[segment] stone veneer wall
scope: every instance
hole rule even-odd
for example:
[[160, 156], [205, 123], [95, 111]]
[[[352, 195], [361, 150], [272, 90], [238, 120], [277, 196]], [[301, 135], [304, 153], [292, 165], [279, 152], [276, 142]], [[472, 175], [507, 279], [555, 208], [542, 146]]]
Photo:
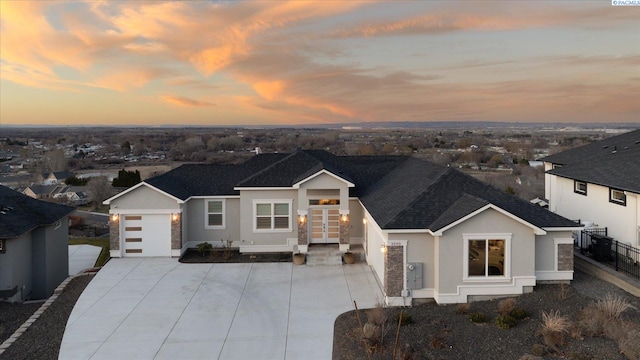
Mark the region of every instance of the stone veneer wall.
[[120, 245], [120, 235], [119, 231], [120, 227], [120, 215], [116, 220], [110, 219], [109, 223], [110, 233], [110, 250], [120, 250], [119, 243]]
[[298, 221], [298, 245], [308, 245], [309, 242], [308, 237], [308, 232], [307, 217], [308, 216], [304, 215], [305, 221], [303, 222]]
[[182, 248], [182, 216], [179, 214], [176, 220], [171, 219], [171, 250], [178, 250]]
[[388, 297], [400, 297], [403, 289], [404, 275], [404, 255], [403, 246], [387, 246], [387, 251], [385, 255], [385, 266], [384, 281], [385, 295]]
[[558, 263], [557, 265], [558, 271], [571, 271], [574, 269], [574, 265], [573, 244], [558, 244]]
[[342, 244], [349, 244], [349, 240], [350, 236], [349, 237], [350, 229], [350, 219], [345, 220], [344, 222], [341, 218], [340, 221], [340, 226], [339, 243]]

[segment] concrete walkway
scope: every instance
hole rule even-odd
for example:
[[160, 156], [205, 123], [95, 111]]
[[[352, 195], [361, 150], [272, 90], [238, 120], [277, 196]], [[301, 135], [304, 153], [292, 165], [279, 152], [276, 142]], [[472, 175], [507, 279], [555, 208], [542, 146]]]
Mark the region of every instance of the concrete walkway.
[[101, 247], [90, 245], [68, 245], [69, 257], [69, 275], [75, 275], [81, 272], [86, 269], [93, 268], [99, 256], [102, 249]]
[[353, 309], [353, 300], [357, 302], [359, 308], [372, 307], [383, 298], [374, 276], [368, 265], [358, 264], [343, 266], [296, 266], [290, 263], [220, 264], [181, 264], [175, 259], [155, 258], [135, 259], [112, 259], [95, 277], [78, 300], [68, 321], [60, 350], [60, 359], [328, 359], [332, 357], [333, 323], [339, 314]]

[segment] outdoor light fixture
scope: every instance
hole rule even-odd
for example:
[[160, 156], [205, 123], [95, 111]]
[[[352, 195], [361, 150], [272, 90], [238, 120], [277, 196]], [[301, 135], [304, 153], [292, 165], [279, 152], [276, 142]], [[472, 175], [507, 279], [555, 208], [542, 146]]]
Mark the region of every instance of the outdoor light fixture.
[[348, 220], [348, 216], [347, 214], [343, 214], [341, 217], [341, 219], [343, 222], [347, 222]]
[[301, 224], [304, 224], [306, 221], [306, 216], [304, 215], [299, 215], [298, 220]]
[[380, 249], [381, 253], [385, 254], [387, 251], [387, 246], [384, 244], [382, 244]]
[[172, 213], [172, 220], [175, 221], [178, 219], [178, 214], [174, 213], [173, 215]]
[[367, 223], [367, 219], [365, 218], [363, 218], [362, 223], [366, 225]]
[[112, 220], [113, 221], [117, 221], [118, 219], [118, 214], [112, 214], [111, 218]]

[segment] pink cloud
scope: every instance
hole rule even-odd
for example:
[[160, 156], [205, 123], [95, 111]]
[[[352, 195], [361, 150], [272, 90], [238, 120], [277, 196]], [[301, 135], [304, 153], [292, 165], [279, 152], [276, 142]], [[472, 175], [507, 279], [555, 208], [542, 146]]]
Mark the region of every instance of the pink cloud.
[[216, 105], [209, 102], [196, 100], [185, 97], [180, 96], [168, 95], [162, 95], [158, 98], [163, 102], [173, 105], [181, 107], [212, 107]]

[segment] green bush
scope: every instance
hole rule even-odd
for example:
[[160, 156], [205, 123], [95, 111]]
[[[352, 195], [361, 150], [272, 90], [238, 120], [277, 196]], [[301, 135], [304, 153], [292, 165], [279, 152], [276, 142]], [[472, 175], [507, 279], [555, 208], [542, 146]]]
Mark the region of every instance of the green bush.
[[197, 245], [197, 250], [203, 258], [205, 256], [212, 251], [213, 247], [210, 243], [206, 242], [204, 242]]
[[483, 323], [487, 321], [486, 315], [483, 313], [481, 312], [478, 312], [470, 314], [469, 318], [472, 322], [477, 323]]
[[516, 326], [517, 324], [517, 320], [513, 317], [509, 315], [500, 315], [495, 319], [495, 323], [499, 328], [506, 329], [510, 329]]
[[528, 317], [528, 313], [523, 309], [519, 308], [515, 308], [517, 309], [512, 310], [508, 315], [516, 319], [517, 320], [522, 320]]
[[403, 312], [398, 313], [395, 318], [395, 323], [397, 324], [400, 318], [401, 316], [402, 318], [401, 326], [412, 324], [414, 323], [413, 319], [411, 314], [403, 311]]

